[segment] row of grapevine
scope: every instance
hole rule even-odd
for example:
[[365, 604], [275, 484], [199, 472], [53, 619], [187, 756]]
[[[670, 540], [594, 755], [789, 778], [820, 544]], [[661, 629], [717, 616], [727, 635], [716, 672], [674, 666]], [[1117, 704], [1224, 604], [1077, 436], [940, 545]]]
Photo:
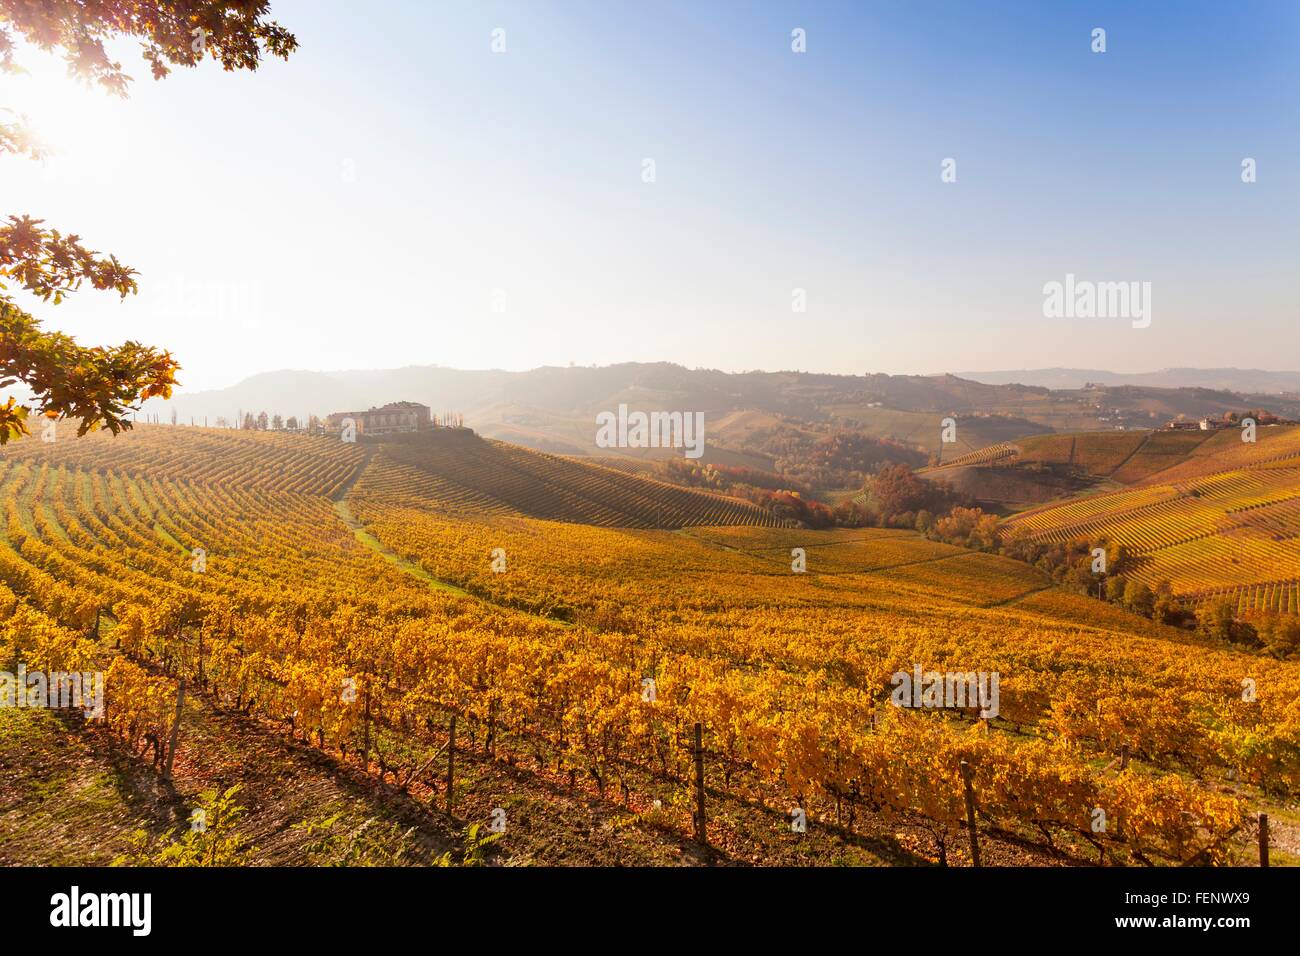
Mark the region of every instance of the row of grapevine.
[[[1293, 665], [1165, 642], [1016, 609], [971, 607], [969, 594], [998, 582], [1008, 596], [1042, 586], [1034, 571], [991, 556], [911, 550], [894, 534], [804, 532], [780, 528], [685, 535], [573, 525], [506, 515], [454, 515], [415, 505], [391, 472], [364, 473], [349, 502], [371, 533], [439, 577], [470, 586], [482, 602], [433, 589], [362, 545], [336, 514], [326, 489], [312, 495], [255, 480], [208, 482], [83, 459], [78, 453], [11, 460], [0, 469], [6, 531], [0, 576], [26, 614], [42, 615], [76, 641], [103, 608], [130, 663], [202, 684], [220, 703], [284, 724], [315, 742], [408, 780], [438, 748], [450, 713], [496, 729], [503, 747], [604, 787], [631, 771], [684, 780], [683, 727], [705, 726], [712, 765], [728, 793], [764, 801], [874, 808], [942, 835], [958, 825], [961, 795], [954, 760], [973, 764], [985, 814], [1000, 826], [1081, 833], [1098, 805], [1122, 820], [1122, 852], [1174, 859], [1220, 855], [1241, 811], [1235, 801], [1181, 777], [1225, 774], [1289, 793], [1300, 787], [1300, 674]], [[1000, 714], [987, 723], [966, 712], [917, 713], [888, 706], [891, 674], [928, 668], [1003, 674]], [[1103, 769], [1122, 741], [1159, 773], [1149, 777]], [[119, 731], [124, 737], [158, 719], [161, 706], [144, 700]], [[792, 572], [788, 549], [807, 543], [809, 572]], [[554, 623], [511, 611], [512, 606], [569, 618]], [[1245, 677], [1261, 688], [1256, 702], [1240, 698]], [[507, 557], [502, 572], [491, 567], [496, 548]]]
[[[518, 513], [541, 518], [611, 527], [674, 527], [734, 524], [775, 525], [780, 521], [749, 502], [665, 483], [644, 476], [496, 442], [484, 441], [469, 434], [449, 434], [384, 445], [379, 458], [436, 476], [441, 487], [452, 491], [451, 505], [475, 507], [471, 496], [486, 496]], [[358, 493], [369, 491], [369, 485], [358, 488]]]

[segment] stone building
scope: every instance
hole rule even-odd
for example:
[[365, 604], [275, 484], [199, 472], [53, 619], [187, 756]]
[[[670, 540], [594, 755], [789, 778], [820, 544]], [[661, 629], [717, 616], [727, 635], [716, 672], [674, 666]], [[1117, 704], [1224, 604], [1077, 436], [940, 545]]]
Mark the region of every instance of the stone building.
[[431, 408], [422, 404], [408, 401], [398, 401], [365, 411], [337, 412], [326, 417], [325, 428], [330, 431], [341, 431], [347, 418], [354, 421], [357, 434], [374, 436], [387, 434], [422, 431], [431, 427]]

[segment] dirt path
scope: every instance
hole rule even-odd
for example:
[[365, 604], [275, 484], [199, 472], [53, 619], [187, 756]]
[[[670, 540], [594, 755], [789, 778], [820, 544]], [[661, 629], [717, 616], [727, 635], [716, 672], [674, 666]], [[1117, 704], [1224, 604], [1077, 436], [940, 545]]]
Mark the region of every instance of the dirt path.
[[571, 627], [569, 622], [524, 610], [494, 601], [489, 598], [472, 592], [452, 582], [436, 577], [420, 566], [392, 550], [367, 529], [364, 523], [353, 513], [347, 500], [351, 491], [368, 465], [374, 451], [370, 451], [365, 461], [359, 466], [354, 474], [332, 497], [334, 510], [339, 517], [352, 531], [356, 539], [365, 546], [402, 571], [413, 576], [432, 588], [492, 606], [511, 613], [521, 615], [561, 627]]
[[483, 599], [454, 584], [435, 577], [419, 566], [393, 551], [367, 530], [362, 522], [354, 516], [345, 498], [334, 501], [334, 509], [341, 519], [352, 531], [358, 541], [404, 572], [412, 575], [431, 587], [477, 601], [482, 601]]

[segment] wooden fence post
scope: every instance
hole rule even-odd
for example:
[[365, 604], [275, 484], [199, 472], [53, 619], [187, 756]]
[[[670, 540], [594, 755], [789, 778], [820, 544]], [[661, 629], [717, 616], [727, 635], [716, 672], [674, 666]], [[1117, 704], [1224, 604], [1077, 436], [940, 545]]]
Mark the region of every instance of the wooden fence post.
[[450, 720], [446, 785], [446, 811], [449, 817], [453, 815], [454, 760], [455, 756], [456, 724], [456, 715], [453, 713]]
[[972, 769], [966, 760], [962, 760], [960, 764], [960, 770], [964, 785], [965, 799], [973, 866], [980, 867], [980, 860], [976, 823], [976, 807], [972, 781], [973, 775]]
[[1265, 868], [1269, 867], [1269, 819], [1267, 814], [1260, 813], [1258, 820], [1259, 866]]
[[1129, 761], [1129, 745], [1126, 743], [1121, 746], [1120, 767], [1121, 770], [1127, 769]]
[[371, 715], [370, 706], [370, 691], [369, 682], [367, 681], [365, 693], [363, 720], [363, 741], [362, 756], [363, 770], [368, 772], [369, 762], [370, 730], [370, 719]]
[[171, 780], [174, 758], [178, 746], [179, 734], [184, 701], [185, 682], [183, 676], [178, 682], [175, 718], [171, 729], [163, 775], [163, 780]]
[[695, 839], [702, 844], [707, 845], [704, 770], [702, 739], [702, 724], [697, 721], [694, 725], [694, 757], [696, 806], [695, 819]]

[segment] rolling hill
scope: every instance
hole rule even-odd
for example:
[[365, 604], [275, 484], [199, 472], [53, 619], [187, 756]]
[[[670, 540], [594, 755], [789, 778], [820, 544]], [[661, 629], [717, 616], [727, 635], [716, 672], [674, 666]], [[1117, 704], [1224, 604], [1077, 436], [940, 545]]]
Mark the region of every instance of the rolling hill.
[[481, 438], [466, 429], [444, 429], [425, 434], [396, 436], [376, 446], [373, 459], [352, 493], [358, 498], [398, 496], [417, 506], [461, 513], [510, 514], [574, 523], [618, 527], [674, 529], [698, 525], [775, 525], [781, 522], [750, 502], [661, 482], [642, 475]]
[[1118, 373], [1094, 369], [1053, 368], [959, 373], [961, 377], [988, 384], [1019, 384], [1040, 386], [1055, 389], [1082, 389], [1089, 383], [1117, 386], [1127, 385], [1164, 388], [1201, 388], [1257, 395], [1300, 394], [1300, 371], [1269, 371], [1257, 369], [1220, 368], [1214, 369], [1175, 368], [1143, 373]]
[[790, 371], [729, 373], [662, 363], [628, 363], [603, 367], [539, 368], [524, 372], [454, 370], [433, 366], [371, 371], [317, 372], [286, 371], [261, 374], [230, 388], [204, 392], [179, 391], [172, 403], [150, 402], [144, 411], [166, 422], [175, 410], [180, 423], [215, 424], [218, 416], [234, 422], [242, 412], [266, 411], [299, 418], [379, 405], [398, 399], [421, 401], [436, 411], [462, 411], [467, 425], [483, 435], [557, 454], [664, 457], [672, 453], [658, 450], [600, 449], [595, 446], [595, 414], [624, 404], [645, 410], [691, 410], [705, 413], [707, 441], [705, 462], [760, 467], [765, 454], [747, 442], [755, 429], [785, 426], [823, 430], [847, 429], [870, 437], [898, 441], [930, 454], [953, 452], [940, 444], [941, 421], [948, 416], [959, 421], [957, 454], [1042, 433], [1123, 428], [1151, 429], [1174, 417], [1194, 418], [1253, 407], [1268, 407], [1284, 417], [1300, 418], [1300, 398], [1236, 393], [1220, 389], [1131, 386], [1061, 389], [1019, 384], [987, 384], [951, 375], [833, 375]]
[[[154, 861], [206, 790], [245, 786], [241, 862], [372, 862], [425, 863], [501, 809], [510, 822], [488, 857], [501, 863], [966, 863], [961, 761], [972, 765], [985, 862], [999, 864], [1236, 862], [1254, 851], [1242, 821], [1263, 805], [1275, 813], [1281, 863], [1292, 831], [1274, 803], [1300, 791], [1300, 664], [1215, 645], [1057, 588], [1036, 567], [897, 530], [766, 527], [725, 499], [457, 433], [349, 445], [329, 438], [153, 426], [118, 437], [28, 439], [9, 446], [0, 462], [0, 654], [29, 668], [104, 670], [105, 719], [0, 707], [0, 767], [42, 756], [41, 767], [0, 791], [0, 859], [16, 845], [30, 862]], [[890, 701], [896, 674], [929, 671], [1001, 675], [996, 706], [914, 710]], [[1293, 448], [1277, 443], [1272, 464], [1200, 480], [1198, 502], [1279, 506]], [[1093, 806], [1114, 807], [1125, 825], [1100, 836], [1088, 824]], [[1242, 705], [1242, 677], [1258, 682], [1259, 702]], [[33, 820], [68, 839], [31, 841]], [[647, 527], [658, 507], [675, 509], [668, 528]], [[790, 807], [806, 812], [807, 833], [791, 829]], [[709, 816], [691, 818], [702, 790]], [[174, 779], [155, 782], [174, 757]]]
[[[1134, 557], [1128, 574], [1152, 586], [1167, 580], [1178, 596], [1194, 600], [1221, 594], [1237, 595], [1242, 609], [1263, 608], [1296, 613], [1300, 594], [1300, 426], [1261, 428], [1257, 444], [1243, 443], [1237, 431], [1151, 434], [1128, 450], [1116, 443], [1087, 443], [1087, 435], [1070, 439], [1071, 460], [1086, 460], [1096, 475], [1131, 487], [1044, 505], [1014, 516], [1008, 526], [1027, 530], [1035, 540], [1062, 541], [1074, 538], [1107, 538], [1123, 544]], [[1036, 448], [1040, 460], [1049, 456], [1047, 447]], [[1064, 440], [1051, 453], [1062, 455]]]
[[1213, 431], [1119, 431], [1052, 434], [993, 444], [922, 471], [928, 478], [944, 481], [994, 509], [1013, 511], [1073, 496], [1086, 491], [1112, 490], [1155, 480], [1185, 479], [1229, 469], [1234, 465], [1251, 465], [1274, 454], [1286, 456], [1295, 426], [1261, 427], [1256, 445], [1243, 443], [1236, 428]]

